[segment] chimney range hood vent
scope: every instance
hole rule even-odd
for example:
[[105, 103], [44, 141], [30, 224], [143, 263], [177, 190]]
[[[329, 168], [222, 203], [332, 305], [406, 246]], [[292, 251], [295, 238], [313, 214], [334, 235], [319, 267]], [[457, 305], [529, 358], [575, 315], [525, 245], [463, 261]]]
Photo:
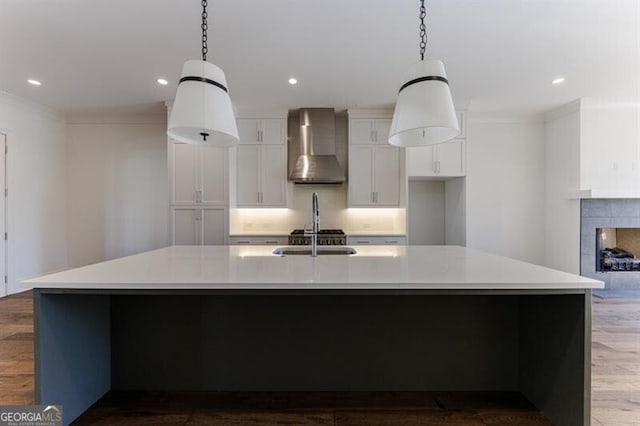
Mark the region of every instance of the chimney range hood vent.
[[[335, 111], [331, 108], [305, 108], [299, 110], [299, 121], [298, 132], [293, 126], [293, 119], [291, 119], [289, 126], [294, 146], [296, 139], [299, 139], [299, 150], [289, 149], [289, 156], [297, 156], [288, 178], [295, 183], [341, 183], [345, 181], [345, 172], [340, 165], [336, 156]], [[291, 165], [293, 158], [289, 159]]]

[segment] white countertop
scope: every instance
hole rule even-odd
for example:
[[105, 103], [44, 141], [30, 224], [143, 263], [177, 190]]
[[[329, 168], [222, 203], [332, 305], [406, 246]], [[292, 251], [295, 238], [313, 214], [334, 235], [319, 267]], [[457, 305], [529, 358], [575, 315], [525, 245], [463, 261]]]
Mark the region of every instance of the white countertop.
[[356, 246], [357, 255], [326, 255], [315, 258], [298, 255], [280, 257], [270, 254], [277, 246], [173, 246], [22, 281], [24, 285], [36, 288], [81, 289], [375, 289], [512, 289], [516, 290], [539, 289], [581, 289], [604, 288], [603, 282], [457, 246]]

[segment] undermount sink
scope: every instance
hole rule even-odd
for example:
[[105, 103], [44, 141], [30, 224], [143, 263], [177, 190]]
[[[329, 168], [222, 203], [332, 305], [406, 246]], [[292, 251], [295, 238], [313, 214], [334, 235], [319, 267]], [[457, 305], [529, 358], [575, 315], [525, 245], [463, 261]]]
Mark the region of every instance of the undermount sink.
[[[290, 247], [279, 247], [275, 249], [272, 253], [279, 256], [294, 255], [311, 255], [311, 248], [306, 246], [292, 246]], [[318, 255], [353, 255], [357, 253], [355, 249], [351, 247], [336, 246], [326, 247], [318, 247], [317, 252]]]

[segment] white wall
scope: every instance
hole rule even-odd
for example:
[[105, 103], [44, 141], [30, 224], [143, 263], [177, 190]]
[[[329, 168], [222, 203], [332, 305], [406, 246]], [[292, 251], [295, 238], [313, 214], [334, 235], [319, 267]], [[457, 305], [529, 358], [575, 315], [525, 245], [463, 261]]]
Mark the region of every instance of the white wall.
[[450, 245], [455, 245], [466, 246], [466, 178], [457, 178], [444, 181], [445, 201], [445, 244]]
[[408, 207], [407, 211], [408, 223], [408, 242], [412, 245], [445, 245], [445, 183], [442, 181], [409, 181], [408, 186]]
[[588, 98], [579, 100], [581, 120], [580, 124], [581, 130], [579, 143], [580, 173], [580, 189], [592, 189], [606, 191], [620, 191], [637, 192], [640, 188], [638, 169], [640, 146], [640, 103], [636, 102], [625, 102], [613, 100], [593, 99]]
[[19, 282], [26, 278], [63, 269], [67, 266], [67, 254], [65, 220], [65, 126], [64, 117], [55, 111], [4, 93], [0, 92], [0, 132], [7, 133], [7, 144], [9, 151], [7, 157], [7, 183], [9, 191], [8, 204], [8, 273], [9, 279], [8, 288], [9, 294], [24, 290]]
[[545, 129], [546, 158], [545, 187], [545, 252], [544, 265], [556, 269], [578, 274], [580, 270], [580, 200], [571, 198], [571, 193], [580, 187], [580, 156], [581, 122], [580, 101], [575, 101], [547, 114]]
[[467, 202], [467, 229], [466, 234], [467, 246], [525, 261], [541, 264], [544, 258], [544, 172], [544, 126], [541, 119], [535, 118], [520, 121], [489, 117], [479, 117], [469, 113], [468, 128], [466, 194]]
[[170, 244], [166, 123], [166, 114], [71, 115], [67, 117], [68, 124], [67, 163], [69, 265], [74, 267], [128, 255], [165, 246]]

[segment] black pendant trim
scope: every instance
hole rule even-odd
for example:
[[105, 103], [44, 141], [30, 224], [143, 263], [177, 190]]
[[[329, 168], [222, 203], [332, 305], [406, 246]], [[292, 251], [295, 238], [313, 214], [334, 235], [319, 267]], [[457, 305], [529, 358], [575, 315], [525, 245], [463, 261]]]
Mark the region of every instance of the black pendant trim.
[[448, 85], [448, 81], [445, 77], [437, 76], [423, 76], [425, 77], [420, 77], [409, 81], [402, 86], [399, 91], [400, 92], [407, 87], [420, 82], [427, 81], [440, 81], [445, 83]]
[[216, 86], [228, 93], [228, 89], [223, 85], [213, 80], [207, 78], [195, 76], [185, 76], [185, 77], [180, 78], [179, 83], [181, 83], [185, 81], [195, 81], [202, 82]]

